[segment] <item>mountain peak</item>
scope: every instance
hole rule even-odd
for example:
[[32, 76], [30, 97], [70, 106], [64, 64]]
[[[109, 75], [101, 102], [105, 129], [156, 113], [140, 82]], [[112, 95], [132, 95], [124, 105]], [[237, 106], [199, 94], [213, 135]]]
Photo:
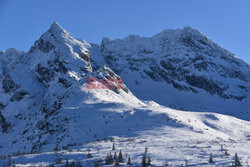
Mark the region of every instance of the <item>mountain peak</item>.
[[83, 72], [81, 71], [87, 72], [92, 71], [91, 65], [90, 62], [90, 57], [89, 50], [86, 48], [90, 45], [88, 43], [84, 41], [84, 42], [76, 39], [68, 32], [61, 26], [56, 22], [54, 22], [51, 26], [48, 31], [47, 31], [41, 35], [40, 39], [35, 42], [34, 46], [32, 46], [28, 53], [30, 54], [33, 53], [37, 56], [41, 55], [46, 56], [44, 55], [49, 55], [49, 60], [50, 58], [52, 62], [55, 60], [59, 58], [65, 62], [71, 63], [75, 67], [79, 67], [73, 70], [78, 70], [79, 73]]
[[54, 22], [51, 26], [49, 30], [47, 31], [50, 32], [52, 34], [56, 35], [65, 34], [69, 34], [69, 32], [67, 32], [61, 25], [60, 26], [58, 22]]
[[48, 31], [44, 33], [43, 33], [40, 39], [41, 42], [46, 41], [51, 43], [55, 45], [58, 45], [55, 43], [68, 43], [73, 41], [74, 39], [71, 34], [67, 31], [60, 25], [59, 26], [58, 22], [54, 22], [50, 27]]
[[52, 23], [51, 27], [55, 27], [60, 28], [63, 26], [59, 25], [60, 24], [56, 21]]
[[182, 30], [195, 32], [199, 32], [197, 29], [193, 28], [190, 26], [185, 26]]
[[72, 43], [75, 43], [75, 40], [70, 33], [63, 28], [63, 27], [58, 24], [58, 22], [54, 22], [50, 27], [49, 30], [42, 34], [40, 38], [31, 49], [30, 51], [32, 51], [36, 48], [44, 52], [48, 52], [53, 49], [56, 48], [65, 48], [66, 45], [64, 44], [69, 43], [67, 44], [72, 45]]
[[189, 26], [187, 26], [183, 28], [182, 31], [186, 32], [194, 37], [199, 38], [204, 38], [209, 39], [207, 36], [198, 30]]
[[189, 26], [187, 26], [181, 29], [166, 29], [157, 34], [152, 37], [155, 38], [168, 38], [166, 39], [170, 38], [171, 40], [175, 40], [181, 38], [179, 37], [187, 36], [191, 36], [198, 39], [204, 39], [209, 40], [209, 38], [204, 34], [198, 30]]

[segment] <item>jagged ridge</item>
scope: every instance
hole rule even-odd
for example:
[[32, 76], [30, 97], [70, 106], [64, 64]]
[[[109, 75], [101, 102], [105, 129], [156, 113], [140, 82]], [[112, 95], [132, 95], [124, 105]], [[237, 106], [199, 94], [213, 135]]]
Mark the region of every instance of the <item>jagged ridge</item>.
[[[216, 105], [218, 98], [221, 103], [217, 109], [211, 108], [205, 111], [214, 111], [224, 113], [224, 110], [228, 110], [227, 105], [232, 102], [238, 106], [245, 104], [241, 111], [245, 111], [249, 109], [250, 75], [250, 66], [232, 54], [211, 41], [208, 37], [196, 30], [188, 27], [182, 29], [172, 30], [165, 30], [158, 34], [152, 37], [141, 37], [133, 35], [129, 36], [124, 39], [111, 40], [104, 38], [100, 46], [100, 53], [108, 66], [124, 79], [129, 88], [140, 98], [149, 100], [152, 99], [164, 105], [171, 105], [188, 110], [193, 110], [200, 111], [201, 106], [207, 107]], [[180, 99], [184, 101], [188, 101], [194, 106], [192, 107], [180, 102]], [[189, 97], [183, 99], [183, 95], [191, 94], [193, 101], [189, 101]], [[234, 108], [229, 108], [230, 111], [227, 114], [240, 111], [233, 111]], [[152, 94], [153, 91], [158, 96], [156, 97]], [[173, 92], [172, 88], [178, 90]], [[212, 102], [207, 103], [208, 99]], [[170, 90], [166, 87], [172, 87]], [[160, 85], [161, 89], [157, 85]]]

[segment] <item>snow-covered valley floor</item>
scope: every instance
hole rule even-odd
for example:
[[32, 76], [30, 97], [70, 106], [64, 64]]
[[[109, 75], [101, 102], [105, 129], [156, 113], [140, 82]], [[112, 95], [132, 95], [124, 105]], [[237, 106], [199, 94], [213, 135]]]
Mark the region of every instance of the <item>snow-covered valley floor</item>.
[[[250, 141], [237, 141], [229, 142], [218, 139], [216, 140], [207, 140], [200, 138], [188, 138], [184, 135], [178, 139], [162, 133], [164, 134], [157, 136], [148, 135], [144, 137], [126, 138], [115, 138], [111, 140], [99, 141], [90, 143], [80, 146], [75, 146], [68, 150], [64, 150], [37, 154], [32, 154], [8, 158], [13, 162], [14, 161], [17, 166], [48, 166], [51, 164], [55, 164], [55, 166], [61, 166], [62, 164], [66, 164], [66, 160], [68, 160], [70, 164], [73, 160], [76, 163], [81, 162], [82, 166], [93, 166], [101, 158], [104, 167], [105, 159], [107, 153], [112, 153], [122, 151], [124, 162], [119, 165], [126, 166], [129, 155], [131, 158], [132, 166], [141, 166], [142, 157], [145, 152], [145, 148], [148, 148], [148, 152], [147, 157], [152, 158], [152, 166], [163, 166], [168, 164], [170, 166], [191, 166], [232, 166], [232, 162], [234, 162], [234, 156], [237, 152], [241, 160], [242, 165], [248, 166], [250, 156]], [[208, 163], [210, 155], [212, 152], [214, 163]], [[8, 164], [8, 159], [1, 160], [1, 164]], [[93, 158], [86, 158], [89, 150]], [[62, 163], [56, 164], [59, 158], [62, 158]], [[227, 149], [230, 155], [225, 155], [225, 149]], [[111, 150], [115, 142], [115, 150]], [[170, 130], [168, 133], [177, 133]], [[180, 132], [186, 133], [184, 131], [180, 130]], [[220, 149], [222, 145], [224, 149]]]
[[[110, 111], [117, 110], [113, 114], [114, 124], [110, 119], [110, 123], [119, 128], [112, 128], [115, 134], [120, 134], [116, 136], [110, 136], [105, 139], [93, 141], [82, 144], [73, 145], [66, 148], [62, 148], [57, 151], [14, 156], [0, 160], [0, 164], [3, 166], [8, 164], [8, 161], [14, 162], [18, 166], [48, 166], [52, 164], [59, 166], [65, 165], [68, 159], [69, 164], [74, 161], [77, 165], [79, 161], [83, 167], [93, 166], [102, 158], [101, 166], [105, 166], [105, 158], [110, 152], [113, 155], [121, 150], [123, 155], [124, 163], [119, 164], [125, 167], [129, 156], [131, 158], [132, 166], [141, 166], [142, 158], [145, 153], [145, 147], [147, 151], [146, 157], [152, 160], [152, 166], [162, 166], [166, 165], [175, 166], [227, 166], [231, 166], [236, 152], [238, 154], [242, 165], [247, 166], [250, 160], [250, 127], [250, 122], [244, 121], [228, 116], [218, 114], [210, 113], [184, 112], [163, 107], [153, 102], [147, 102], [147, 104], [133, 110], [133, 114], [130, 115], [122, 112], [124, 105], [114, 104], [108, 104]], [[115, 114], [125, 114], [126, 120], [118, 120]], [[208, 163], [211, 152], [214, 163]], [[88, 151], [93, 157], [87, 158]], [[231, 155], [224, 155], [226, 150]], [[114, 144], [116, 150], [112, 150]], [[128, 129], [126, 134], [124, 129]], [[101, 121], [97, 122], [100, 126]], [[140, 120], [142, 122], [133, 122]], [[132, 129], [131, 133], [128, 128]], [[144, 119], [137, 119], [139, 117]]]

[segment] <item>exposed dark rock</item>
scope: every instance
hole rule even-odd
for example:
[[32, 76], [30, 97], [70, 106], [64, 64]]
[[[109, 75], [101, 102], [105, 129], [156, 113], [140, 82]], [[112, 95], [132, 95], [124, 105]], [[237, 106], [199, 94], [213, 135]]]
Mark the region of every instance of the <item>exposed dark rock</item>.
[[67, 80], [62, 78], [58, 78], [58, 82], [64, 85], [66, 87], [64, 88], [69, 88], [71, 85]]
[[218, 84], [214, 83], [214, 81], [210, 80], [208, 80], [208, 79], [201, 76], [198, 76], [193, 75], [189, 76], [186, 76], [186, 80], [189, 85], [205, 90], [210, 93], [213, 94], [222, 92], [224, 89], [219, 86]]
[[67, 69], [61, 61], [57, 59], [56, 58], [54, 62], [55, 66], [54, 64], [54, 70], [57, 72], [66, 73], [67, 71]]
[[47, 106], [47, 105], [46, 103], [42, 104], [41, 109], [41, 110], [45, 115], [46, 120], [48, 118], [54, 114], [59, 110], [61, 109], [62, 103], [63, 102], [58, 101], [54, 101], [54, 102], [51, 106]]
[[4, 109], [6, 106], [0, 102], [0, 109]]
[[44, 41], [41, 37], [39, 40], [35, 42], [35, 44], [31, 49], [29, 52], [33, 52], [36, 48], [37, 49], [43, 52], [43, 53], [47, 53], [53, 50], [54, 48], [55, 50], [55, 46], [49, 42], [48, 41]]
[[22, 100], [25, 95], [30, 94], [28, 92], [24, 91], [16, 91], [18, 92], [14, 92], [14, 93], [10, 99], [10, 101], [16, 101], [14, 100], [18, 101]]
[[189, 34], [187, 34], [183, 35], [180, 39], [180, 42], [184, 45], [188, 47], [194, 48], [197, 49], [203, 49], [201, 46], [197, 45], [195, 41]]
[[5, 118], [2, 114], [0, 110], [0, 124], [2, 132], [3, 133], [7, 133], [9, 129], [10, 125], [11, 124], [7, 122]]
[[90, 60], [90, 56], [88, 52], [88, 54], [85, 54], [81, 52], [82, 53], [78, 53], [78, 54], [81, 58], [87, 62], [91, 61]]
[[100, 65], [99, 65], [92, 59], [90, 59], [90, 62], [92, 66], [93, 72], [97, 71], [100, 67]]
[[145, 70], [143, 70], [145, 74], [151, 78], [152, 80], [157, 81], [161, 81], [160, 76], [153, 72]]
[[20, 86], [14, 82], [8, 74], [7, 74], [3, 80], [2, 81], [2, 87], [5, 93], [9, 93], [14, 91], [18, 89]]
[[54, 71], [53, 71], [46, 67], [44, 67], [40, 64], [38, 64], [36, 68], [36, 72], [40, 75], [37, 76], [39, 81], [43, 83], [47, 83], [52, 80], [52, 79], [54, 76]]
[[201, 63], [196, 63], [195, 62], [194, 67], [200, 71], [207, 71], [208, 65], [206, 62], [199, 62]]

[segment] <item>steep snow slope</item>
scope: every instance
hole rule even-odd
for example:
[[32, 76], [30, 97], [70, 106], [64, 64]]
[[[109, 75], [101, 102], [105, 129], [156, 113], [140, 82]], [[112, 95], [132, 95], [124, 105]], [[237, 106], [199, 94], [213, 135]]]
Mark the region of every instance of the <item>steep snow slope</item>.
[[[87, 127], [76, 128], [78, 123], [85, 120], [78, 119], [76, 125], [74, 124], [72, 107], [76, 109], [82, 105], [89, 104], [99, 102], [130, 103], [127, 105], [135, 105], [141, 102], [126, 88], [124, 84], [121, 85], [121, 89], [114, 89], [92, 90], [86, 89], [86, 77], [96, 77], [105, 81], [108, 79], [115, 79], [120, 78], [107, 67], [103, 67], [93, 72], [89, 59], [89, 53], [85, 46], [90, 44], [75, 39], [66, 31], [55, 22], [48, 31], [42, 35], [28, 53], [19, 52], [14, 49], [10, 49], [6, 51], [2, 51], [0, 57], [1, 66], [0, 99], [0, 126], [1, 138], [3, 139], [0, 144], [2, 154], [8, 154], [15, 151], [20, 150], [27, 152], [33, 152], [45, 149], [54, 149], [56, 142], [60, 143], [65, 138], [74, 138], [74, 140], [66, 139], [66, 144], [69, 144], [75, 140], [86, 141], [88, 137], [93, 138], [90, 136], [84, 137], [84, 132], [78, 133], [83, 135], [80, 140], [69, 131], [86, 130], [87, 132]], [[86, 110], [82, 109], [80, 111], [84, 112]]]
[[[105, 62], [110, 68], [124, 79], [125, 83], [134, 94], [138, 97], [145, 100], [153, 100], [163, 105], [186, 110], [212, 112], [216, 112], [236, 116], [236, 117], [249, 120], [250, 118], [249, 110], [250, 106], [249, 96], [250, 88], [250, 66], [232, 54], [211, 41], [208, 37], [196, 30], [188, 27], [182, 29], [172, 30], [166, 30], [150, 38], [133, 35], [124, 39], [110, 40], [104, 37], [99, 49], [93, 49], [93, 53], [99, 50], [99, 54]], [[92, 57], [93, 60], [99, 62], [101, 58]]]
[[[147, 140], [152, 141], [149, 145], [157, 147], [161, 147], [166, 144], [158, 145], [160, 137], [163, 140], [168, 139], [172, 146], [176, 141], [182, 142], [191, 140], [195, 143], [201, 140], [207, 144], [214, 141], [226, 143], [232, 141], [241, 143], [235, 150], [240, 150], [240, 146], [247, 147], [249, 143], [250, 123], [230, 116], [211, 113], [188, 112], [166, 108], [152, 101], [141, 101], [132, 94], [125, 84], [121, 84], [121, 89], [87, 89], [86, 77], [95, 77], [105, 82], [109, 79], [119, 79], [121, 78], [108, 67], [103, 65], [108, 64], [120, 74], [126, 76], [127, 66], [125, 59], [120, 59], [124, 71], [116, 70], [121, 67], [107, 63], [107, 57], [102, 55], [105, 51], [99, 49], [99, 45], [91, 45], [85, 41], [76, 39], [59, 25], [55, 22], [48, 31], [41, 36], [28, 53], [18, 51], [13, 49], [0, 52], [0, 139], [0, 155], [12, 155], [18, 152], [35, 153], [49, 151], [56, 149], [62, 150], [72, 146], [81, 149], [83, 144], [90, 143], [95, 150], [100, 146], [95, 147], [95, 141], [109, 138], [114, 135], [119, 145], [123, 143], [118, 139], [135, 140]], [[142, 79], [152, 87], [152, 92], [156, 89], [153, 84], [164, 83], [153, 81], [149, 78]], [[128, 71], [127, 75], [142, 81], [140, 73]], [[46, 156], [33, 162], [47, 162]], [[138, 148], [144, 147], [143, 142], [137, 144]], [[144, 89], [146, 95], [150, 93], [150, 89]], [[135, 150], [130, 154], [134, 156], [138, 155]], [[159, 157], [158, 164], [162, 163], [163, 158]], [[17, 163], [21, 163], [21, 159], [16, 158]], [[128, 76], [124, 81], [130, 83]], [[167, 92], [167, 87], [171, 90], [168, 86], [162, 90]], [[236, 101], [233, 96], [228, 99]], [[175, 148], [177, 153], [182, 149]], [[142, 70], [148, 65], [142, 65]], [[181, 159], [177, 158], [172, 161], [178, 161]], [[152, 98], [157, 97], [152, 93]], [[158, 158], [156, 153], [153, 158]], [[195, 158], [194, 163], [197, 163], [197, 158]], [[97, 80], [95, 84], [101, 84]], [[239, 91], [240, 95], [245, 93]], [[190, 147], [180, 147], [184, 149]], [[184, 134], [185, 139], [181, 138]]]

